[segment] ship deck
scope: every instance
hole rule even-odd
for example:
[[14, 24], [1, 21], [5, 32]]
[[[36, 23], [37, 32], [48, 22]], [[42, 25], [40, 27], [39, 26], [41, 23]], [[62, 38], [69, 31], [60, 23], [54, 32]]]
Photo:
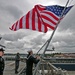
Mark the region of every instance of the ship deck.
[[[16, 74], [15, 73], [15, 62], [13, 61], [5, 61], [5, 65], [4, 74], [2, 75], [18, 75]], [[19, 73], [22, 69], [23, 68], [25, 67], [25, 63], [24, 62], [20, 62], [19, 68], [18, 71]]]
[[[17, 75], [19, 74], [15, 74], [15, 62], [13, 61], [5, 61], [5, 66], [4, 75]], [[25, 63], [24, 62], [20, 62], [20, 65], [18, 70], [19, 72], [25, 67]], [[67, 71], [68, 75], [75, 75], [75, 71]]]

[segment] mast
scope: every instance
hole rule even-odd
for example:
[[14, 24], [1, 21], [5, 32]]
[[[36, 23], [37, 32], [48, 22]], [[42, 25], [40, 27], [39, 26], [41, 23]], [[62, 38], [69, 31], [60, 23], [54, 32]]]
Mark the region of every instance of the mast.
[[[41, 55], [42, 58], [44, 56], [46, 50], [46, 51], [53, 37], [54, 34], [58, 26], [58, 25], [60, 23], [61, 18], [63, 17], [64, 12], [69, 2], [69, 0], [67, 2], [64, 9], [62, 12], [59, 20], [55, 28], [55, 30], [53, 32], [50, 38], [45, 42], [45, 44], [42, 46], [43, 47], [44, 45], [46, 45], [45, 49], [44, 50], [43, 54]], [[37, 65], [35, 69], [33, 75], [36, 75], [36, 72], [41, 62], [41, 59]], [[40, 49], [41, 50], [42, 48]], [[47, 44], [47, 45], [46, 44]], [[39, 52], [39, 51], [38, 51]]]
[[67, 6], [69, 2], [69, 0], [68, 0], [63, 11], [62, 12], [59, 20], [55, 28], [55, 29], [52, 34], [48, 41], [48, 42], [43, 53], [44, 56], [45, 52], [49, 45], [52, 39], [55, 32], [57, 28], [59, 23], [60, 23], [61, 18], [62, 18]]
[[[63, 17], [64, 12], [66, 10], [66, 8], [69, 3], [70, 0], [68, 0], [63, 11], [62, 11], [60, 18], [54, 30], [53, 31], [50, 38], [44, 44], [39, 50], [36, 54], [38, 54], [40, 50], [46, 45], [45, 49], [44, 49], [44, 51], [42, 55], [44, 55], [45, 54], [45, 52], [49, 45], [57, 28], [59, 23], [60, 23], [61, 18]], [[47, 45], [46, 44], [47, 44]]]

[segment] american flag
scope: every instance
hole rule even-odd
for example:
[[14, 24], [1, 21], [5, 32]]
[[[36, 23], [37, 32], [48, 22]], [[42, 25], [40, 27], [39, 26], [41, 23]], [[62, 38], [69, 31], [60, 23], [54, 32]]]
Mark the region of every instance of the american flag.
[[[15, 31], [19, 29], [28, 29], [35, 30], [41, 32], [45, 32], [45, 34], [48, 30], [49, 27], [50, 29], [54, 30], [59, 20], [63, 10], [64, 10], [65, 7], [57, 5], [48, 6], [36, 5], [35, 5], [33, 9], [28, 12], [27, 14], [22, 17], [16, 22], [14, 23], [10, 29]], [[68, 6], [70, 7], [66, 7], [66, 9], [64, 13], [62, 14], [65, 15], [68, 13], [68, 12], [72, 7], [73, 6]]]

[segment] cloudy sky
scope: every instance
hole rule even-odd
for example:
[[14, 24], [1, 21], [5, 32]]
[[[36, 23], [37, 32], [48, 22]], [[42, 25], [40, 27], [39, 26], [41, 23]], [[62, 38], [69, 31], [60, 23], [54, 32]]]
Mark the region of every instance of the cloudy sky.
[[[10, 52], [8, 53], [14, 53], [12, 52], [16, 53], [14, 52], [26, 53], [28, 48], [32, 48], [35, 53], [37, 52], [51, 35], [52, 34], [52, 30], [50, 30], [46, 33], [42, 33], [41, 31], [41, 33], [37, 31], [34, 31], [26, 29], [22, 29], [15, 32], [10, 30], [9, 27], [11, 27], [14, 22], [15, 24], [15, 20], [16, 21], [21, 17], [24, 15], [30, 10], [34, 7], [34, 5], [38, 4], [47, 5], [53, 5], [57, 4], [60, 5], [65, 6], [65, 5], [67, 1], [68, 0], [0, 0], [0, 36], [3, 38], [0, 40], [0, 44], [4, 45], [5, 47], [6, 45], [5, 51], [6, 53]], [[75, 52], [75, 6], [74, 6], [61, 22], [58, 26], [58, 27], [50, 43], [49, 48], [50, 49], [51, 49], [53, 45], [55, 47], [55, 51], [53, 52], [71, 52], [71, 53]], [[69, 4], [68, 5], [68, 6], [71, 5], [75, 4], [75, 0], [70, 0]]]

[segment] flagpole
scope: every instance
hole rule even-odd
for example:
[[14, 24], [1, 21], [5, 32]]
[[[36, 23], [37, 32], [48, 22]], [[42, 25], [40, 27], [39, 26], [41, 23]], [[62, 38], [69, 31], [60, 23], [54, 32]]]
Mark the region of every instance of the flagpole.
[[[56, 30], [61, 19], [67, 6], [69, 2], [69, 0], [68, 0], [63, 11], [62, 12], [59, 20], [56, 26], [54, 31], [53, 32], [51, 36], [45, 43], [42, 47], [47, 43], [47, 44], [42, 55], [40, 56], [43, 57], [48, 46], [51, 41], [54, 34]], [[41, 63], [41, 59], [40, 61], [37, 65], [34, 71], [33, 75], [35, 75], [39, 65]], [[42, 49], [41, 47], [40, 51]], [[38, 50], [38, 52], [39, 52], [39, 51]]]
[[44, 44], [38, 51], [36, 54], [38, 54], [40, 51], [45, 45], [48, 41], [48, 39]]
[[43, 54], [44, 55], [46, 50], [50, 43], [56, 30], [58, 26], [58, 24], [59, 24], [61, 19], [63, 16], [65, 10], [69, 2], [69, 0], [68, 0], [65, 6], [63, 11], [62, 12], [59, 20], [51, 36], [49, 39], [44, 51]]
[[45, 46], [46, 43], [47, 45], [43, 53], [43, 55], [44, 55], [47, 48], [50, 42], [51, 41], [54, 34], [56, 30], [61, 19], [67, 6], [70, 0], [68, 0], [63, 11], [62, 12], [59, 20], [51, 36], [44, 44], [39, 50], [36, 54], [38, 54], [41, 49]]
[[55, 32], [57, 28], [59, 23], [60, 23], [60, 21], [63, 16], [65, 10], [69, 2], [69, 0], [68, 0], [63, 11], [62, 12], [59, 20], [51, 36], [48, 41], [47, 46], [46, 46], [44, 51], [43, 54], [44, 55], [47, 48], [50, 43]]

